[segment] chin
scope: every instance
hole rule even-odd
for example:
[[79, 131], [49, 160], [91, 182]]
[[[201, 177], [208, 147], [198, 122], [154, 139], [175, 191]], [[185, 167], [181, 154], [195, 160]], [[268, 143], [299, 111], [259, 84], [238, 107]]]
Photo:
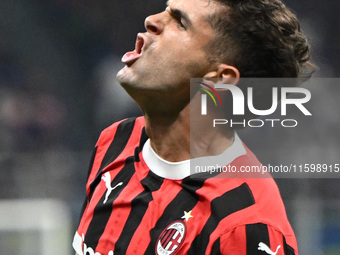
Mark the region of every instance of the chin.
[[132, 83], [132, 75], [130, 71], [129, 71], [127, 66], [126, 66], [123, 68], [118, 72], [116, 77], [118, 81], [123, 87], [128, 85]]
[[140, 89], [139, 86], [140, 87], [138, 80], [134, 79], [131, 74], [122, 73], [120, 70], [117, 75], [117, 79], [120, 84], [127, 92], [135, 90]]
[[121, 82], [122, 78], [123, 80], [124, 78], [127, 74], [127, 66], [124, 67], [118, 72], [116, 77], [119, 82]]

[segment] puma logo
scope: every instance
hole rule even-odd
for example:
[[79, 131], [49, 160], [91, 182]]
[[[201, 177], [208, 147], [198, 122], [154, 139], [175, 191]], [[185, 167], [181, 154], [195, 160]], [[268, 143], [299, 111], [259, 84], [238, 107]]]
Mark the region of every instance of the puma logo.
[[106, 195], [105, 193], [105, 198], [103, 202], [105, 204], [107, 202], [108, 198], [113, 190], [117, 188], [119, 186], [123, 185], [123, 182], [118, 183], [116, 186], [112, 187], [111, 186], [111, 176], [109, 172], [106, 172], [102, 177], [102, 181], [103, 179], [107, 188]]
[[265, 243], [261, 242], [258, 245], [258, 250], [265, 251], [267, 254], [272, 255], [276, 255], [278, 251], [281, 247], [279, 244], [277, 248], [276, 247], [276, 252], [274, 253]]
[[[83, 234], [81, 238], [76, 232], [76, 234], [75, 239], [73, 245], [76, 250], [76, 255], [102, 255], [101, 253], [97, 252], [95, 252], [92, 248], [87, 246], [85, 243], [84, 239], [84, 235]], [[114, 255], [114, 251], [111, 250], [107, 255]], [[105, 255], [104, 253], [103, 255]]]

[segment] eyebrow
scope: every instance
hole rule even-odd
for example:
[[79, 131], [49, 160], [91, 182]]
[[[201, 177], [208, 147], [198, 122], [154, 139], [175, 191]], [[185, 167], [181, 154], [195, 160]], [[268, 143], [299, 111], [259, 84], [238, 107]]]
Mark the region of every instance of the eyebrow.
[[171, 7], [169, 5], [171, 1], [172, 0], [168, 0], [166, 4], [170, 11], [171, 15], [175, 17], [176, 18], [180, 18], [184, 20], [187, 25], [192, 26], [192, 23], [187, 13], [179, 9]]

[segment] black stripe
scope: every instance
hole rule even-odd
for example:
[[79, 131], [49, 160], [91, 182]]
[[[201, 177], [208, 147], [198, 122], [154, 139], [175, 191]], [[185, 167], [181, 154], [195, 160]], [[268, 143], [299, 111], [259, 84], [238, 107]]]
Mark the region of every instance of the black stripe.
[[153, 172], [149, 171], [149, 174], [141, 182], [145, 190], [138, 195], [132, 200], [131, 205], [131, 210], [128, 218], [124, 226], [124, 228], [120, 236], [115, 245], [115, 254], [126, 254], [126, 251], [135, 232], [142, 220], [148, 208], [149, 202], [153, 200], [152, 193], [153, 192], [159, 189], [165, 179], [156, 176]]
[[284, 245], [284, 249], [285, 255], [295, 255], [295, 251], [294, 250], [291, 246], [286, 243], [286, 240], [284, 236], [283, 237]]
[[183, 180], [181, 185], [182, 189], [173, 200], [169, 203], [164, 212], [157, 222], [154, 228], [150, 230], [151, 241], [145, 253], [146, 254], [155, 254], [155, 248], [156, 242], [161, 233], [165, 228], [167, 226], [176, 220], [179, 220], [184, 215], [184, 211], [190, 212], [197, 203], [199, 199], [196, 191], [202, 187], [206, 179], [193, 179], [188, 177]]
[[83, 201], [82, 207], [81, 210], [80, 218], [78, 224], [78, 226], [82, 218], [84, 212], [88, 203], [88, 200], [87, 195]]
[[128, 141], [131, 136], [135, 123], [135, 118], [131, 118], [121, 122], [118, 126], [113, 140], [112, 141], [107, 151], [106, 152], [101, 164], [100, 168], [93, 182], [91, 183], [90, 188], [90, 194], [93, 194], [93, 192], [98, 184], [101, 180], [102, 170], [108, 165], [116, 159], [123, 151]]
[[246, 208], [254, 204], [255, 202], [252, 194], [247, 184], [243, 183], [242, 185], [236, 188], [225, 193], [221, 196], [214, 199], [211, 203], [211, 215], [207, 221], [200, 234], [196, 237], [191, 246], [188, 254], [195, 254], [193, 255], [201, 254], [205, 254], [209, 241], [210, 236], [216, 228], [220, 221], [229, 215], [236, 212]]
[[[267, 225], [260, 223], [256, 224], [250, 224], [246, 225], [246, 235], [247, 251], [247, 255], [262, 255], [266, 254], [265, 250], [263, 250], [267, 248], [266, 247], [259, 244], [261, 243], [265, 244], [268, 248], [270, 248], [270, 244], [268, 228]], [[260, 247], [265, 247], [263, 248]]]
[[214, 255], [221, 255], [220, 246], [220, 238], [218, 238], [214, 243], [212, 247], [211, 253], [209, 254]]
[[[97, 147], [95, 147], [92, 154], [88, 170], [86, 180], [88, 180], [90, 174], [94, 163], [95, 156], [97, 152]], [[80, 219], [81, 221], [81, 218], [84, 212], [89, 200], [87, 196], [86, 194], [86, 196], [81, 209]]]
[[103, 159], [100, 169], [103, 169], [117, 158], [122, 152], [131, 136], [135, 123], [136, 118], [131, 118], [123, 121], [118, 125], [114, 138]]
[[111, 186], [113, 187], [119, 183], [119, 182], [123, 182], [123, 185], [116, 188], [110, 195], [108, 200], [104, 205], [105, 196], [105, 192], [102, 197], [96, 206], [94, 211], [93, 218], [90, 224], [87, 232], [85, 238], [85, 242], [88, 247], [92, 247], [93, 249], [97, 246], [99, 239], [103, 233], [107, 223], [110, 217], [113, 210], [114, 210], [113, 205], [113, 201], [118, 197], [121, 192], [126, 186], [135, 172], [134, 163], [134, 157], [132, 156], [127, 158], [125, 162], [125, 166], [123, 168], [112, 181]]
[[139, 154], [142, 150], [145, 143], [148, 139], [148, 137], [145, 130], [145, 126], [142, 130], [141, 136], [140, 140], [139, 145], [135, 150], [135, 154], [136, 162], [140, 162]]
[[94, 162], [98, 147], [96, 146], [93, 151], [92, 153], [90, 162], [87, 174], [87, 181], [89, 177], [93, 166]]

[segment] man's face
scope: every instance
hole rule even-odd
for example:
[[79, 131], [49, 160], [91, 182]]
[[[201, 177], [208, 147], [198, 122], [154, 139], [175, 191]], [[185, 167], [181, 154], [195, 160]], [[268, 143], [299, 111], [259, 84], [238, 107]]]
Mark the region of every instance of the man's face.
[[122, 85], [134, 98], [140, 94], [147, 95], [163, 96], [168, 94], [172, 99], [180, 97], [189, 99], [189, 88], [190, 78], [194, 78], [203, 77], [208, 71], [212, 69], [212, 65], [209, 61], [204, 47], [214, 38], [215, 33], [208, 21], [208, 16], [214, 14], [219, 6], [214, 1], [206, 0], [169, 0], [166, 8], [163, 12], [147, 17], [145, 21], [146, 32], [138, 34], [136, 44], [136, 50], [127, 53], [123, 56], [122, 60], [126, 65], [117, 75], [118, 80]]

